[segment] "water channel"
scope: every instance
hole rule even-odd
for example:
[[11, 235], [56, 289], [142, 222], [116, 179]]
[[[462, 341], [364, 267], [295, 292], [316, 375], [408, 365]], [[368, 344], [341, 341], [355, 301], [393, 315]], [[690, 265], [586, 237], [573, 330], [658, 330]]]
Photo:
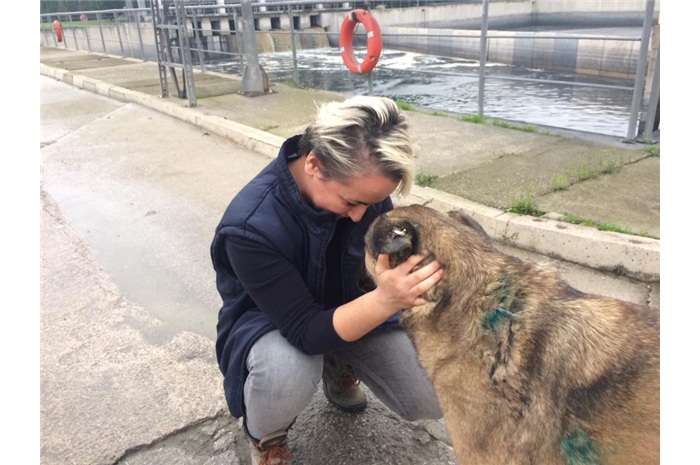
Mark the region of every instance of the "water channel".
[[[486, 76], [484, 114], [489, 117], [616, 136], [625, 136], [630, 112], [632, 92], [627, 90], [585, 87], [563, 84], [506, 81], [492, 78], [502, 76], [613, 85], [632, 88], [634, 82], [546, 71], [490, 62], [487, 66]], [[402, 100], [424, 109], [455, 114], [477, 114], [479, 61], [445, 57], [385, 49], [373, 74], [373, 94]], [[297, 51], [299, 78], [302, 85], [352, 95], [369, 94], [368, 77], [351, 74], [344, 65], [337, 47]], [[293, 64], [291, 52], [260, 54], [259, 59], [272, 82], [283, 82], [293, 78]], [[207, 65], [207, 69], [240, 75], [240, 61], [236, 60]], [[454, 73], [449, 75], [425, 74], [420, 71]], [[365, 54], [360, 48], [356, 53], [360, 61]]]

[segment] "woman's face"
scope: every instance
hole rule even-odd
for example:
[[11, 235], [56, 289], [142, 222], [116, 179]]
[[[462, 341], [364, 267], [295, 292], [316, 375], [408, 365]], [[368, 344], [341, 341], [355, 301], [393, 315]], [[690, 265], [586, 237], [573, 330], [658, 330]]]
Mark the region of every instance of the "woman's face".
[[336, 180], [328, 179], [323, 177], [318, 167], [318, 161], [312, 153], [306, 157], [304, 169], [307, 175], [307, 181], [302, 191], [306, 198], [315, 208], [335, 213], [338, 218], [350, 217], [353, 222], [359, 222], [368, 207], [373, 204], [382, 201], [393, 193], [399, 183], [379, 175], [369, 175], [350, 179], [342, 183]]

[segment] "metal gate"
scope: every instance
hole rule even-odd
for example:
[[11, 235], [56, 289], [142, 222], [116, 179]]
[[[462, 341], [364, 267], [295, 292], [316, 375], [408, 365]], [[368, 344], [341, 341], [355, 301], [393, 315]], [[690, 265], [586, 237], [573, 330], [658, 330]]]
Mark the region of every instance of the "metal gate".
[[[184, 5], [184, 0], [159, 0], [151, 2], [151, 13], [152, 17], [161, 92], [161, 98], [168, 97], [168, 71], [175, 86], [179, 98], [188, 98], [188, 107], [196, 107], [197, 105], [187, 27], [187, 20]], [[176, 69], [182, 69], [182, 82], [178, 81]], [[176, 44], [178, 61], [176, 62], [172, 44]]]

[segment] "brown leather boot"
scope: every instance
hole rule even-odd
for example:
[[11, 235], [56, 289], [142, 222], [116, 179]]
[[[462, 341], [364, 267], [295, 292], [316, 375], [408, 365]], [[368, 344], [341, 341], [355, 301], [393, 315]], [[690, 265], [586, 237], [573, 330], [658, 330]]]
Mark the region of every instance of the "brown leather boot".
[[251, 442], [251, 461], [252, 465], [293, 465], [293, 455], [287, 446], [287, 435], [285, 431], [280, 431], [266, 436], [261, 439], [259, 443]]
[[367, 398], [363, 391], [359, 386], [360, 381], [355, 378], [351, 368], [343, 363], [334, 356], [327, 353], [324, 357], [323, 386], [325, 396], [332, 405], [343, 411], [353, 413], [363, 411], [367, 405]]

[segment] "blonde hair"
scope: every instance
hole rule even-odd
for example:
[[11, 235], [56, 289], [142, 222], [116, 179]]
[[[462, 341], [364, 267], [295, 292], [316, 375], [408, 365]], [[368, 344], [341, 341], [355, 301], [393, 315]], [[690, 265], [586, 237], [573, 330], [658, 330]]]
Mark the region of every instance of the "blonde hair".
[[343, 182], [350, 178], [359, 177], [370, 173], [380, 175], [399, 183], [398, 188], [400, 195], [407, 195], [412, 185], [414, 174], [414, 154], [413, 145], [408, 134], [408, 122], [406, 116], [390, 98], [357, 96], [341, 102], [331, 102], [323, 104], [319, 109], [316, 120], [306, 129], [299, 143], [298, 155], [305, 156], [312, 152], [318, 159], [321, 165], [321, 174], [325, 177]]

